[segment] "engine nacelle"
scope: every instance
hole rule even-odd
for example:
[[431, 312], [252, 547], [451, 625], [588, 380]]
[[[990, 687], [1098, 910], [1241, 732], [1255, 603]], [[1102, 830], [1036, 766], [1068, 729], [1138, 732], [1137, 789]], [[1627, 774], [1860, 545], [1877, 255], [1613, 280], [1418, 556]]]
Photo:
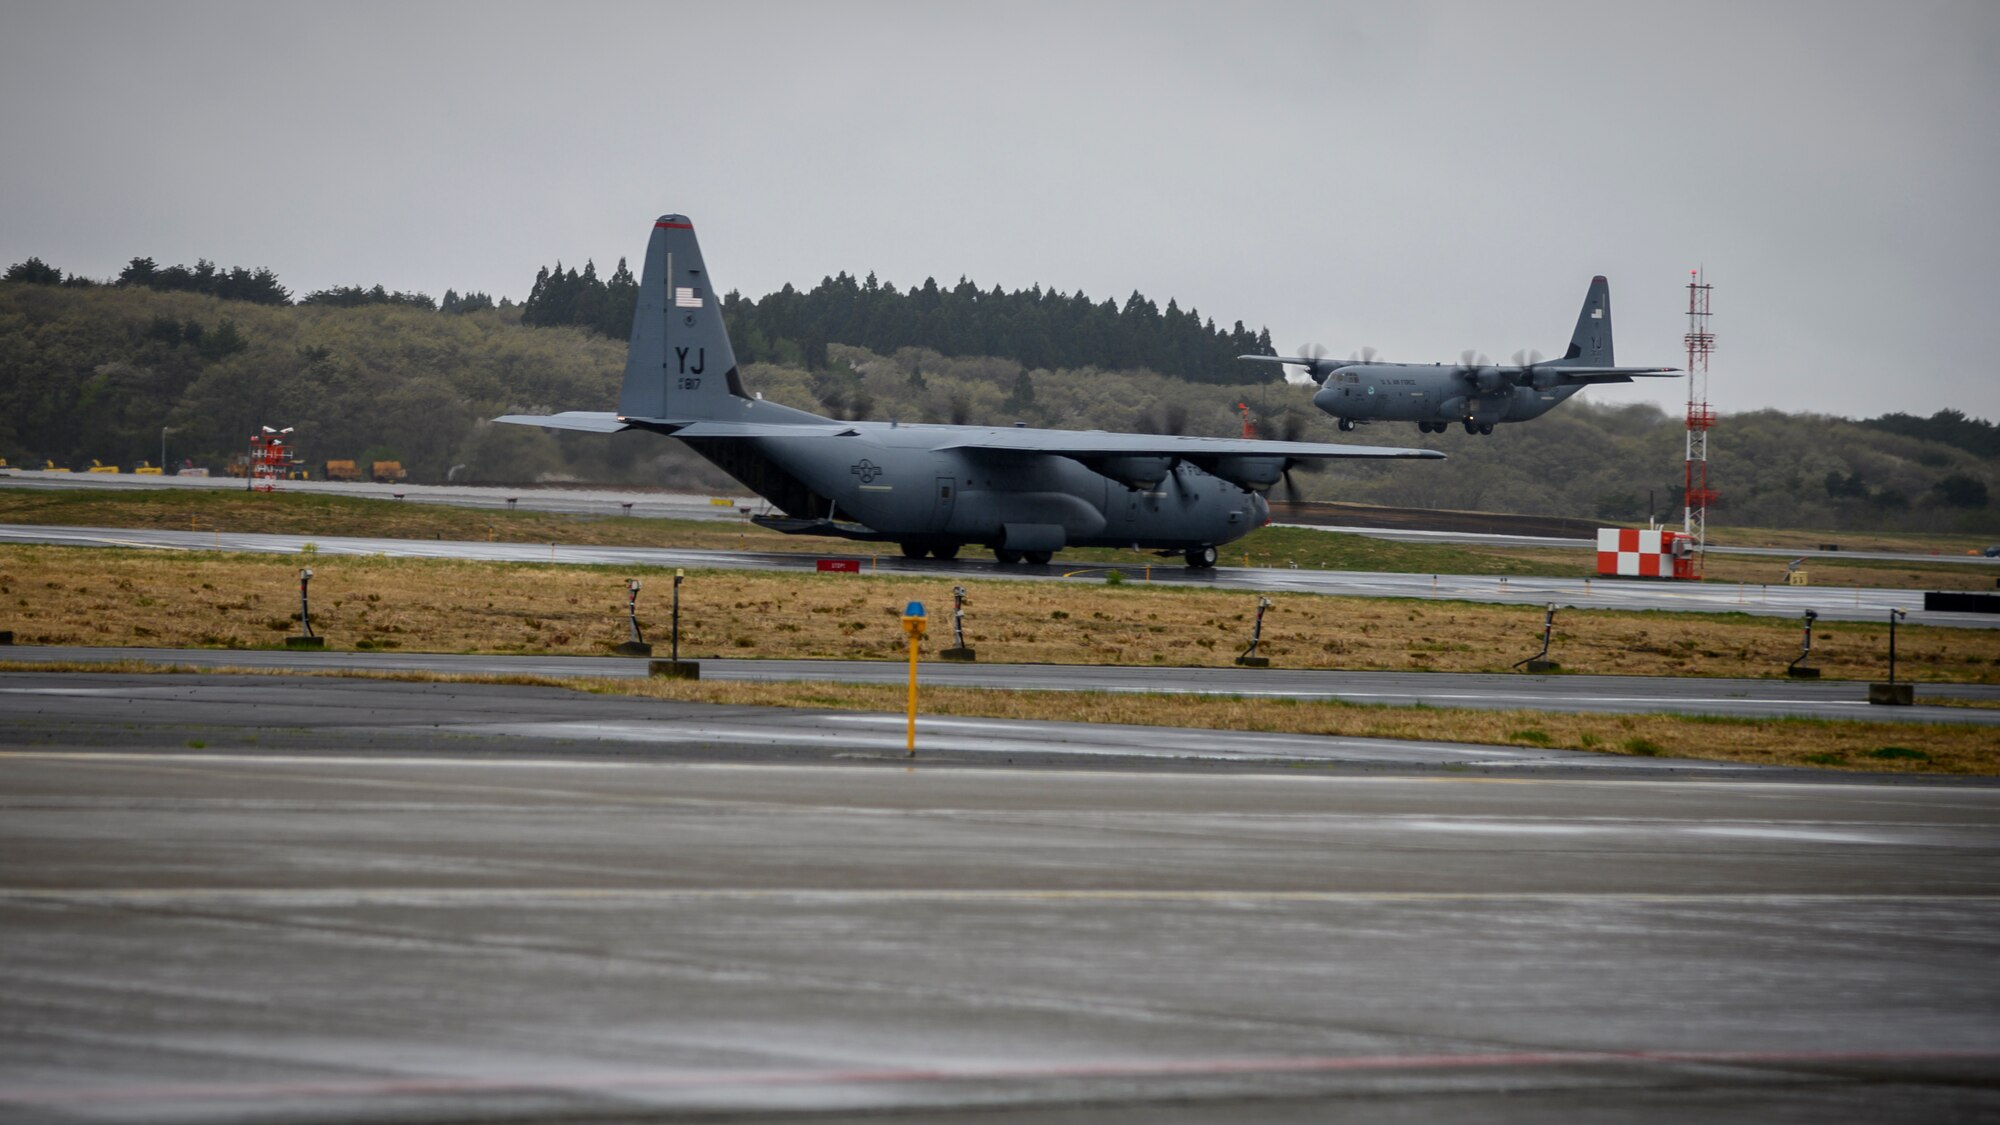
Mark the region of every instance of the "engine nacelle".
[[1494, 394], [1506, 387], [1509, 381], [1506, 372], [1492, 366], [1484, 366], [1477, 370], [1474, 379], [1478, 391], [1483, 394]]
[[1084, 463], [1091, 469], [1131, 489], [1150, 491], [1156, 489], [1172, 469], [1175, 458], [1162, 456], [1116, 456], [1090, 459]]
[[1270, 487], [1281, 479], [1287, 466], [1288, 459], [1283, 457], [1255, 456], [1224, 456], [1201, 462], [1201, 467], [1211, 474], [1249, 491], [1261, 491]]

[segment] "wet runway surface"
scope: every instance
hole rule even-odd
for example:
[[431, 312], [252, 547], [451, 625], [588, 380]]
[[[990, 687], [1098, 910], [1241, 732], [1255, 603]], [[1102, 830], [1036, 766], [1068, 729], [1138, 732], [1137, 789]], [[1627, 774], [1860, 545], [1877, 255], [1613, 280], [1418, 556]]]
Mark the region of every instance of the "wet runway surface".
[[0, 1119], [26, 1121], [833, 1120], [837, 1121], [1954, 1120], [2000, 1115], [2000, 787], [1799, 774], [1529, 751], [1033, 724], [936, 730], [916, 764], [902, 758], [899, 725], [842, 731], [828, 716], [625, 700], [536, 688], [248, 677], [0, 674], [0, 996]]
[[[1302, 699], [1336, 699], [1366, 704], [1621, 713], [1663, 712], [1746, 717], [1784, 717], [2000, 725], [2000, 706], [1952, 706], [1930, 701], [1955, 700], [2000, 705], [2000, 685], [1922, 684], [1914, 706], [1869, 706], [1865, 686], [1861, 682], [1598, 676], [1545, 676], [1316, 670], [996, 664], [958, 664], [933, 660], [922, 663], [919, 679], [926, 685], [1036, 690], [1220, 694]], [[9, 663], [138, 661], [172, 666], [312, 670], [339, 669], [465, 675], [634, 678], [648, 674], [647, 660], [615, 657], [495, 656], [370, 652], [336, 652], [17, 646], [0, 648], [0, 669]], [[706, 659], [697, 662], [706, 679], [749, 681], [824, 681], [878, 684], [906, 683], [906, 665], [892, 661]]]
[[1592, 609], [1681, 611], [1797, 617], [1810, 609], [1826, 620], [1885, 620], [1891, 608], [1906, 611], [1910, 623], [1970, 628], [2000, 628], [2000, 614], [1925, 612], [1922, 590], [1769, 586], [1582, 578], [1492, 577], [1220, 566], [1208, 571], [1193, 571], [1176, 562], [1081, 567], [1004, 565], [971, 557], [952, 562], [904, 559], [899, 552], [871, 553], [870, 545], [830, 541], [822, 553], [761, 553], [642, 548], [135, 529], [0, 524], [0, 541], [158, 550], [204, 550], [296, 554], [311, 542], [317, 557], [374, 556], [662, 568], [812, 570], [821, 557], [859, 558], [864, 572], [919, 575], [931, 579], [959, 577], [1100, 583], [1108, 570], [1119, 570], [1129, 582], [1151, 582], [1258, 591], [1562, 606]]
[[9, 1121], [493, 1121], [810, 1118], [814, 1121], [1685, 1121], [1981, 1119], [2000, 1113], [2000, 786], [1870, 779], [1537, 751], [1059, 725], [933, 726], [910, 764], [895, 721], [611, 699], [549, 689], [251, 677], [131, 677], [0, 674], [0, 996], [0, 1118]]

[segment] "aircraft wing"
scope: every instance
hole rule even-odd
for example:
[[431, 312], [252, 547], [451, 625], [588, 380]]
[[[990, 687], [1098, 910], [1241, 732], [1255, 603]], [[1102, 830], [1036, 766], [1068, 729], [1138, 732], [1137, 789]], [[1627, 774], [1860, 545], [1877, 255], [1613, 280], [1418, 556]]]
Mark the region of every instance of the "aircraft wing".
[[1339, 361], [1322, 358], [1317, 360], [1298, 355], [1286, 356], [1257, 354], [1236, 356], [1237, 360], [1308, 367], [1322, 367], [1331, 369], [1358, 364], [1361, 361], [1353, 360]]
[[776, 423], [754, 423], [715, 421], [695, 421], [679, 425], [670, 431], [671, 436], [690, 439], [718, 438], [799, 437], [803, 436], [820, 437], [855, 436], [861, 432], [857, 426], [846, 423], [829, 421], [822, 424]]
[[853, 436], [860, 431], [846, 423], [828, 422], [822, 425], [783, 423], [754, 423], [644, 419], [633, 422], [611, 412], [568, 411], [552, 415], [527, 415], [515, 414], [494, 418], [496, 422], [599, 433], [614, 433], [642, 424], [678, 437], [693, 438], [736, 438], [802, 436]]
[[1537, 375], [1543, 372], [1559, 375], [1564, 384], [1596, 384], [1616, 382], [1629, 382], [1633, 376], [1650, 377], [1668, 377], [1680, 374], [1680, 369], [1667, 367], [1562, 367], [1546, 366], [1534, 370]]
[[1281, 457], [1299, 460], [1362, 458], [1443, 459], [1444, 453], [1428, 449], [1246, 439], [1014, 428], [952, 428], [932, 449], [972, 449], [1053, 454], [1077, 458], [1116, 456], [1151, 456], [1196, 459], [1224, 457]]
[[600, 433], [615, 433], [629, 428], [628, 424], [613, 413], [603, 412], [567, 411], [553, 415], [532, 415], [512, 414], [494, 418], [495, 422]]

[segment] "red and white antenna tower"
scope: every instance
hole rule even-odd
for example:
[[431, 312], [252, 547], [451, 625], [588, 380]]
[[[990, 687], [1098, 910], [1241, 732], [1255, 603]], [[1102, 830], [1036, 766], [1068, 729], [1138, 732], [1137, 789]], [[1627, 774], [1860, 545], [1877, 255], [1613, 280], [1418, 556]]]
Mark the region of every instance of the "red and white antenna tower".
[[1711, 287], [1701, 270], [1691, 271], [1688, 289], [1688, 330], [1685, 337], [1689, 397], [1686, 418], [1685, 507], [1684, 533], [1691, 541], [1692, 578], [1701, 579], [1705, 557], [1707, 508], [1717, 495], [1708, 482], [1708, 434], [1716, 419], [1708, 400], [1709, 359], [1716, 341], [1709, 327]]

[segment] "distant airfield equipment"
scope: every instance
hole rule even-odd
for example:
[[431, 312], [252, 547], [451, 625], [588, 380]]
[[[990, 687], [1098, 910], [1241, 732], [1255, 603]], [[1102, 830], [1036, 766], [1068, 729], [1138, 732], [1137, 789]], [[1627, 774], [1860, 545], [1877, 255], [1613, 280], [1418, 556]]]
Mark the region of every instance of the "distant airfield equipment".
[[499, 422], [608, 434], [635, 428], [674, 437], [771, 503], [783, 515], [753, 517], [753, 523], [781, 532], [898, 543], [907, 557], [953, 558], [967, 543], [988, 546], [1001, 563], [1044, 564], [1066, 547], [1131, 547], [1183, 555], [1191, 568], [1214, 567], [1218, 548], [1269, 522], [1264, 493], [1297, 467], [1337, 458], [1438, 458], [1431, 450], [1133, 433], [837, 420], [768, 402], [744, 388], [717, 298], [721, 290], [707, 273], [690, 219], [669, 214], [655, 222], [646, 255], [618, 411], [503, 416]]
[[277, 429], [264, 425], [250, 438], [248, 454], [242, 464], [248, 490], [272, 492], [279, 481], [294, 478], [298, 463], [295, 453], [284, 438], [294, 432], [293, 426]]
[[1491, 434], [1496, 423], [1524, 421], [1539, 417], [1586, 386], [1676, 374], [1673, 368], [1615, 366], [1607, 281], [1601, 275], [1592, 279], [1567, 352], [1560, 358], [1545, 361], [1538, 352], [1520, 351], [1509, 364], [1495, 364], [1485, 355], [1467, 349], [1456, 364], [1393, 363], [1379, 360], [1371, 347], [1347, 361], [1327, 361], [1323, 347], [1302, 348], [1296, 356], [1242, 355], [1239, 360], [1301, 367], [1320, 388], [1312, 397], [1315, 406], [1338, 419], [1341, 431], [1377, 421], [1412, 421], [1422, 433], [1443, 433], [1454, 421], [1462, 424], [1466, 433]]
[[1711, 286], [1706, 283], [1703, 270], [1690, 271], [1688, 312], [1689, 324], [1684, 340], [1686, 346], [1689, 395], [1686, 418], [1684, 532], [1689, 538], [1693, 558], [1691, 578], [1700, 579], [1704, 573], [1707, 509], [1717, 496], [1708, 481], [1708, 434], [1717, 419], [1708, 402], [1709, 358], [1715, 347], [1715, 338], [1709, 327]]
[[1671, 529], [1599, 528], [1597, 535], [1597, 574], [1608, 577], [1693, 578], [1689, 543], [1685, 536]]

